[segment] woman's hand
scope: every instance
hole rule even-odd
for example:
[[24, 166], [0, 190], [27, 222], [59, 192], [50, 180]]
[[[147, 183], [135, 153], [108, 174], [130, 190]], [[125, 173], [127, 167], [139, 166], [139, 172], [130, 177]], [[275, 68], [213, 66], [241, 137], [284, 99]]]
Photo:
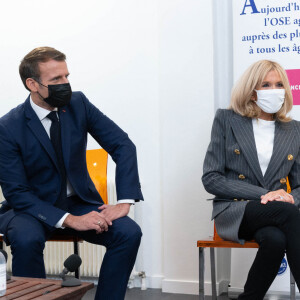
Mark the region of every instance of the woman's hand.
[[266, 194], [261, 196], [261, 203], [264, 204], [265, 204], [270, 201], [277, 201], [288, 202], [292, 204], [295, 204], [294, 199], [292, 195], [288, 194], [285, 190], [281, 189], [280, 190], [272, 191]]

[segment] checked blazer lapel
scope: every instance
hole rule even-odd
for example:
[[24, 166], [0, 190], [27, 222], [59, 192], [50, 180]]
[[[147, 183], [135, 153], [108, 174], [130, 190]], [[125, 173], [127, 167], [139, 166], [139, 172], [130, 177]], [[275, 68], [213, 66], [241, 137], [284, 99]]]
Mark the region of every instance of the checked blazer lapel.
[[25, 103], [25, 114], [27, 121], [27, 125], [31, 130], [38, 140], [41, 143], [45, 150], [48, 154], [59, 171], [59, 169], [58, 164], [55, 152], [49, 137], [46, 132], [41, 122], [31, 107], [29, 98], [28, 98]]
[[293, 126], [291, 122], [283, 122], [275, 121], [275, 131], [273, 151], [268, 167], [265, 173], [264, 178], [268, 178], [272, 179], [273, 177], [281, 166], [283, 161], [286, 160], [289, 153], [291, 144], [294, 138], [294, 131], [292, 127]]
[[251, 118], [247, 118], [236, 114], [233, 118], [230, 119], [231, 126], [237, 141], [250, 167], [255, 175], [257, 179], [261, 184], [263, 186], [265, 186], [264, 178], [259, 164], [256, 147], [254, 136], [253, 127]]

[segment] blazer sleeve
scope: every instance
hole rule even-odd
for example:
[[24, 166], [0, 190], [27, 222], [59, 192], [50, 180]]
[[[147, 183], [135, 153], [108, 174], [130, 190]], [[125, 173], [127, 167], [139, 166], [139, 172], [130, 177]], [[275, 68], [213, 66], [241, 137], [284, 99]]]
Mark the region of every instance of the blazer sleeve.
[[225, 123], [229, 121], [227, 117], [226, 110], [219, 109], [216, 113], [212, 128], [211, 136], [211, 140], [204, 160], [202, 181], [206, 191], [214, 195], [218, 198], [229, 199], [239, 198], [255, 200], [260, 200], [261, 195], [263, 195], [269, 192], [268, 190], [258, 186], [249, 183], [227, 178], [225, 173], [225, 169], [231, 166], [226, 166], [225, 158], [226, 152], [225, 146], [226, 132]]
[[109, 153], [116, 165], [116, 180], [117, 198], [118, 200], [127, 199], [133, 199], [136, 201], [143, 200], [139, 178], [138, 169], [136, 147], [125, 132], [111, 120], [106, 116], [96, 107], [81, 93], [86, 112], [88, 128], [88, 131], [99, 144]]
[[0, 182], [3, 193], [9, 206], [14, 209], [14, 213], [23, 213], [28, 214], [38, 219], [51, 227], [54, 227], [56, 223], [60, 220], [65, 213], [65, 211], [55, 207], [50, 203], [43, 201], [37, 197], [28, 183], [27, 178], [22, 159], [20, 150], [14, 139], [10, 129], [0, 123]]
[[[288, 176], [290, 185], [291, 187], [291, 195], [293, 196], [295, 203], [296, 206], [300, 207], [300, 154], [299, 152], [292, 167]], [[300, 138], [300, 122], [297, 122], [297, 126], [296, 131], [297, 129], [297, 136], [299, 140]]]

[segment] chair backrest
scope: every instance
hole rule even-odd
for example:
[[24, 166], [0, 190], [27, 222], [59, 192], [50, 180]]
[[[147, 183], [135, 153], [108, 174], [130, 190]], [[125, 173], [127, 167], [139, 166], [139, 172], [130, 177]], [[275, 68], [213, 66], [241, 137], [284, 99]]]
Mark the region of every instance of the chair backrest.
[[287, 193], [291, 193], [291, 189], [289, 181], [288, 176], [286, 178], [287, 192]]
[[95, 150], [87, 150], [86, 153], [86, 159], [88, 171], [91, 178], [96, 188], [105, 204], [109, 203], [108, 202], [107, 191], [107, 162], [108, 156], [107, 152], [103, 149], [97, 149]]

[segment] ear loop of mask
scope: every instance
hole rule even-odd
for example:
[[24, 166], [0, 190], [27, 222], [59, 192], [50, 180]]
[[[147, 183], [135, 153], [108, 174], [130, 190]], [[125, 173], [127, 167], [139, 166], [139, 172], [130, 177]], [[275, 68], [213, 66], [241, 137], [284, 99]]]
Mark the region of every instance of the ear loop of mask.
[[[33, 79], [40, 85], [47, 88], [48, 90], [48, 86], [47, 86], [43, 84], [38, 80], [35, 78], [31, 78]], [[43, 101], [45, 98], [37, 91], [37, 93]]]

